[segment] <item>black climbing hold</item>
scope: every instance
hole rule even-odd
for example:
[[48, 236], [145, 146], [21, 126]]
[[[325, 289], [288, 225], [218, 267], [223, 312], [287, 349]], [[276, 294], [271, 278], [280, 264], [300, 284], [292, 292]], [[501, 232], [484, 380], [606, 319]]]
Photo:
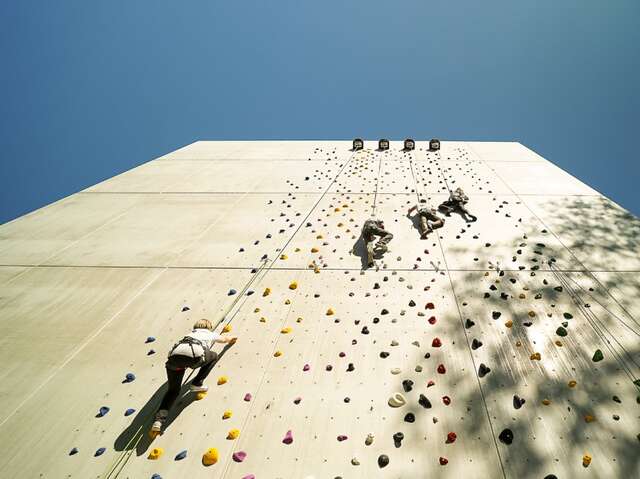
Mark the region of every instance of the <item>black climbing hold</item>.
[[353, 363], [349, 363], [347, 369], [348, 372], [351, 372], [355, 370], [354, 364]]
[[76, 447], [74, 447], [70, 450], [69, 455], [74, 455], [78, 453], [78, 448]]
[[475, 350], [479, 348], [483, 345], [483, 343], [475, 338], [472, 340], [472, 344], [471, 346], [473, 350]]
[[182, 312], [185, 312], [190, 310], [191, 309], [187, 306], [185, 306], [182, 308]]
[[572, 319], [573, 317], [570, 313], [566, 312], [564, 313], [563, 314], [564, 318], [567, 319]]
[[558, 336], [563, 337], [567, 336], [567, 330], [563, 327], [561, 326], [557, 328], [556, 333]]
[[101, 456], [106, 450], [106, 448], [104, 447], [100, 447], [95, 451], [94, 456], [95, 457]]
[[147, 354], [147, 355], [151, 355], [155, 354], [155, 350], [154, 349], [150, 349]]
[[374, 324], [378, 324], [380, 320], [380, 318], [375, 317], [374, 319], [373, 317], [373, 322]]
[[429, 359], [431, 357], [430, 352], [427, 352], [424, 356], [425, 359]]
[[398, 432], [393, 435], [393, 436], [395, 447], [397, 448], [401, 447], [401, 443], [404, 438], [404, 434], [402, 432]]
[[491, 371], [492, 370], [483, 363], [482, 362], [479, 366], [478, 373], [479, 377], [483, 377]]
[[155, 341], [156, 339], [156, 338], [152, 336], [148, 336], [145, 342], [146, 343], [150, 343]]
[[402, 385], [405, 392], [410, 392], [413, 388], [414, 382], [411, 380], [406, 379], [408, 380], [403, 380]]
[[410, 412], [406, 414], [404, 418], [404, 421], [410, 423], [414, 423], [415, 421], [415, 415], [412, 413]]
[[367, 326], [364, 326], [361, 331], [361, 333], [367, 335], [365, 334], [369, 334], [369, 331]]
[[621, 403], [621, 401], [619, 397], [615, 395], [612, 398], [613, 401], [619, 403]]
[[546, 476], [545, 475], [544, 479], [558, 479], [556, 475], [552, 474], [550, 474]]
[[413, 300], [409, 300], [411, 301], [407, 304], [411, 307], [417, 306], [416, 305], [416, 304]]
[[381, 314], [382, 315], [390, 314], [388, 313], [390, 312], [386, 309], [382, 309]]
[[422, 407], [427, 408], [427, 409], [432, 407], [432, 405], [428, 398], [423, 394], [420, 394], [418, 402]]
[[382, 468], [386, 467], [389, 463], [389, 459], [387, 455], [386, 455], [383, 454], [378, 457], [378, 465], [381, 469]]
[[514, 436], [512, 431], [510, 429], [506, 428], [501, 432], [499, 436], [499, 440], [505, 444], [510, 445], [513, 441]]
[[380, 357], [384, 359], [388, 357], [390, 353], [383, 351], [380, 353]]
[[499, 319], [501, 315], [501, 312], [497, 311], [493, 311], [492, 314], [492, 318], [495, 320]]
[[345, 397], [344, 400], [345, 403], [349, 403], [350, 402], [350, 398], [349, 397]]
[[525, 402], [526, 402], [525, 399], [522, 398], [517, 395], [514, 395], [513, 400], [513, 405], [515, 409], [520, 409]]
[[475, 322], [469, 319], [466, 319], [465, 324], [465, 328], [468, 329], [469, 329], [475, 325]]

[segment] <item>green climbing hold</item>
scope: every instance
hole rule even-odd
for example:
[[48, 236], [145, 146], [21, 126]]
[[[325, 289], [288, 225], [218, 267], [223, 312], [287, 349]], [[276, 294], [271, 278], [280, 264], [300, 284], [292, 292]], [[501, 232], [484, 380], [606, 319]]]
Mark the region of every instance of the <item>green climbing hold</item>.
[[602, 351], [599, 349], [597, 349], [594, 354], [592, 360], [594, 362], [598, 362], [604, 359], [604, 357]]
[[567, 331], [564, 327], [561, 326], [557, 328], [556, 333], [558, 336], [563, 337], [567, 336], [568, 332]]

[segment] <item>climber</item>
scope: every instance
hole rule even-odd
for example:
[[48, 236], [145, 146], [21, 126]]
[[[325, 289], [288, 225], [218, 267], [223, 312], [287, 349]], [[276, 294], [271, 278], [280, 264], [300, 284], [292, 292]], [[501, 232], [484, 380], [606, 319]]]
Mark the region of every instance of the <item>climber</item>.
[[167, 374], [168, 390], [163, 398], [151, 429], [152, 432], [160, 432], [168, 416], [168, 411], [176, 400], [180, 392], [186, 368], [199, 369], [198, 373], [192, 381], [190, 387], [190, 391], [196, 393], [205, 393], [208, 389], [203, 383], [215, 364], [219, 355], [211, 350], [215, 343], [230, 344], [236, 343], [237, 337], [222, 338], [219, 334], [214, 333], [212, 323], [206, 319], [200, 319], [194, 324], [192, 332], [176, 343], [169, 352], [165, 366]]
[[420, 208], [417, 204], [408, 210], [407, 217], [412, 218], [411, 212], [416, 211], [419, 216], [420, 224], [421, 239], [427, 239], [427, 234], [435, 229], [443, 227], [445, 222], [444, 219], [437, 216], [436, 210], [427, 206]]
[[449, 216], [451, 212], [458, 212], [462, 216], [465, 221], [476, 221], [477, 217], [470, 213], [465, 206], [468, 203], [469, 199], [461, 188], [457, 188], [452, 192], [450, 192], [450, 196], [448, 200], [445, 201], [437, 208], [442, 212]]
[[[373, 215], [363, 224], [362, 234], [366, 247], [367, 252], [368, 266], [373, 266], [374, 262], [374, 254], [379, 254], [381, 255], [388, 251], [388, 243], [393, 239], [393, 235], [389, 232], [385, 230], [383, 222]], [[374, 246], [374, 241], [376, 236], [380, 237], [376, 244]]]

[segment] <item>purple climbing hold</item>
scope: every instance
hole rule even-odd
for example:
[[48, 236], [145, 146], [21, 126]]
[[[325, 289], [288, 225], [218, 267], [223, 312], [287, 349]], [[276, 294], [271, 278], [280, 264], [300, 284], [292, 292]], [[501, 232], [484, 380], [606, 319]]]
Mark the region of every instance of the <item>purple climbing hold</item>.
[[145, 342], [146, 343], [150, 343], [155, 341], [156, 339], [156, 338], [152, 336], [148, 336]]
[[252, 397], [253, 396], [249, 393], [246, 393], [244, 397], [244, 401], [248, 402], [251, 401]]
[[102, 455], [106, 450], [106, 448], [105, 447], [101, 447], [97, 449], [94, 454], [94, 457], [98, 457]]
[[124, 380], [123, 379], [123, 383], [128, 383], [133, 382], [136, 378], [136, 376], [132, 373], [127, 373]]
[[175, 456], [174, 460], [178, 461], [183, 459], [186, 458], [187, 454], [187, 450], [183, 450]]
[[253, 474], [250, 474], [243, 476], [242, 479], [255, 479], [255, 475]]
[[305, 372], [310, 370], [310, 366], [309, 364], [305, 364], [303, 367], [303, 371], [305, 371]]
[[129, 416], [133, 414], [136, 410], [132, 408], [130, 408], [126, 410], [124, 414], [125, 416]]
[[242, 451], [238, 451], [238, 452], [233, 453], [232, 457], [235, 462], [243, 462], [245, 459], [247, 455], [246, 452]]
[[110, 408], [106, 406], [101, 406], [98, 413], [98, 414], [95, 416], [99, 418], [105, 416], [110, 410]]
[[288, 445], [292, 443], [293, 441], [292, 431], [290, 430], [288, 430], [285, 435], [285, 436], [282, 441], [283, 443]]
[[77, 454], [79, 452], [77, 447], [73, 447], [70, 451], [69, 454], [70, 456], [73, 455]]

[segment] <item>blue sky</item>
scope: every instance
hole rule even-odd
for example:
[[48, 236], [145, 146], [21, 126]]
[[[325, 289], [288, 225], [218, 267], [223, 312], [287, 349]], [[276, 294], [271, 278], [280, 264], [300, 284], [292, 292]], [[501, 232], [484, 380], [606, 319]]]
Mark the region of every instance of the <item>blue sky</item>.
[[0, 2], [0, 102], [0, 224], [197, 139], [345, 139], [353, 137], [428, 138], [520, 141], [635, 213], [640, 215], [640, 170], [636, 145], [640, 120], [640, 3], [636, 0], [597, 1], [591, 0], [483, 1], [374, 0], [266, 1], [42, 1], [23, 0]]

